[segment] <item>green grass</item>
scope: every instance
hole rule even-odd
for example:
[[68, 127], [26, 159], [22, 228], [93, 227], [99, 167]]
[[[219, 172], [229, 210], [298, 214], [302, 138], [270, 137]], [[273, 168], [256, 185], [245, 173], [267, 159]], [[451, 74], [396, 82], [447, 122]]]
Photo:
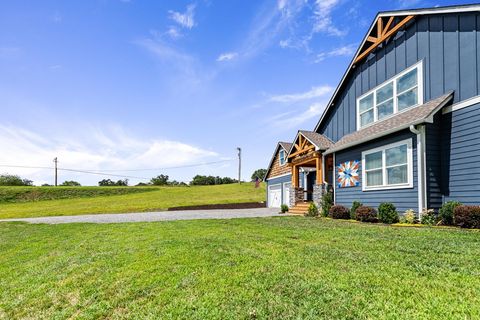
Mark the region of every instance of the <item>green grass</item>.
[[89, 224], [47, 225], [29, 225], [18, 223], [0, 223], [0, 318], [71, 319], [246, 319], [251, 318], [268, 319], [480, 319], [480, 232], [426, 228], [405, 228], [298, 217], [276, 218], [190, 221], [101, 225]]
[[[85, 214], [110, 213], [140, 212], [164, 210], [172, 207], [181, 206], [211, 204], [258, 202], [265, 200], [265, 186], [255, 189], [253, 183], [244, 183], [240, 185], [236, 184], [212, 186], [172, 187], [157, 187], [139, 188], [146, 192], [135, 192], [136, 187], [123, 188], [126, 192], [119, 188], [117, 192], [125, 192], [125, 194], [104, 196], [93, 192], [90, 197], [74, 197], [66, 199], [36, 201], [13, 203], [0, 203], [0, 219], [46, 216], [76, 215]], [[86, 189], [106, 192], [111, 187], [91, 187]], [[85, 187], [75, 188], [81, 190]]]

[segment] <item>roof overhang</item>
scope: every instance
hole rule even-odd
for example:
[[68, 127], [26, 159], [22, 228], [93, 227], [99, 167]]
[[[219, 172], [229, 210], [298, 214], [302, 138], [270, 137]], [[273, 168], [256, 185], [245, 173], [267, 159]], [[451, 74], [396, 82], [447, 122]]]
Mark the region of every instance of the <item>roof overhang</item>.
[[267, 170], [264, 177], [263, 181], [265, 182], [267, 181], [267, 177], [272, 168], [273, 162], [275, 159], [275, 157], [279, 151], [279, 148], [281, 148], [287, 152], [288, 155], [288, 150], [287, 150], [282, 146], [281, 142], [278, 142], [274, 152], [267, 168]]

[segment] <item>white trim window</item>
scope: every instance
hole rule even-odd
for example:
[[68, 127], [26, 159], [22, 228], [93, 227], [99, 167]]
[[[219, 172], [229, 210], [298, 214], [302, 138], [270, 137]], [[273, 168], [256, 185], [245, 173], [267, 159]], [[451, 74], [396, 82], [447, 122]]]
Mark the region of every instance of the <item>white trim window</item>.
[[279, 152], [279, 162], [280, 166], [281, 166], [285, 165], [286, 161], [286, 153], [284, 149], [281, 149]]
[[423, 64], [420, 62], [415, 65], [405, 70], [386, 82], [364, 94], [357, 99], [357, 129], [360, 129], [398, 113], [413, 107], [423, 104]]
[[362, 191], [408, 188], [413, 188], [413, 165], [412, 138], [363, 152], [362, 153]]

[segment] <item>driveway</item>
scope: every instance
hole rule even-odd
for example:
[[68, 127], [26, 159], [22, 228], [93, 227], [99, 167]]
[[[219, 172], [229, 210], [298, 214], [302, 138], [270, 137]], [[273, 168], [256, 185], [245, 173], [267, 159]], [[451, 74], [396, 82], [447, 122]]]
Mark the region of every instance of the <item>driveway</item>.
[[250, 218], [265, 217], [280, 216], [279, 209], [265, 208], [256, 208], [254, 209], [242, 209], [210, 210], [167, 211], [161, 212], [147, 212], [137, 213], [115, 214], [95, 214], [87, 215], [65, 216], [40, 217], [34, 218], [0, 219], [0, 222], [10, 222], [15, 221], [26, 222], [36, 224], [53, 224], [76, 223], [117, 223], [140, 222], [166, 221], [179, 220], [215, 219]]

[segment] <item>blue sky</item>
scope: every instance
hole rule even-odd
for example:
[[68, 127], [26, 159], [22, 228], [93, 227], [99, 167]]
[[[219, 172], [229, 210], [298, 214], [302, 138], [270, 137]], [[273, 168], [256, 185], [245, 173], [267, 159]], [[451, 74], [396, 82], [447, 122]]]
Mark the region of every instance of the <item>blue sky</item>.
[[[188, 181], [196, 173], [236, 177], [236, 146], [243, 147], [243, 178], [247, 180], [254, 169], [267, 166], [277, 140], [293, 140], [297, 129], [312, 130], [377, 11], [467, 3], [462, 1], [368, 0], [305, 0], [223, 1], [219, 0], [173, 1], [109, 0], [73, 1], [2, 1], [0, 11], [0, 164], [51, 166], [53, 157], [59, 157], [59, 167], [98, 171], [158, 168], [231, 160], [217, 164], [186, 168], [117, 173], [147, 178], [164, 172], [174, 179]], [[34, 180], [36, 184], [52, 183], [52, 170], [0, 168], [2, 172], [16, 173]], [[74, 179], [84, 184], [94, 184], [103, 177], [62, 172], [58, 180]], [[134, 184], [142, 180], [130, 179]]]

